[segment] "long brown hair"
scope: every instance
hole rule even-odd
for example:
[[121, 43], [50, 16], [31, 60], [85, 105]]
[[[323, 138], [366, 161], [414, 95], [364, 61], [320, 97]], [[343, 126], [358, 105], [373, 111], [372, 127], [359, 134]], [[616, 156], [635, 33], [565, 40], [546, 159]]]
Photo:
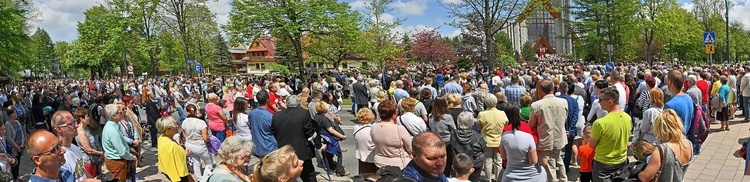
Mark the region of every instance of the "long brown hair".
[[247, 100], [243, 97], [238, 97], [234, 102], [234, 107], [232, 113], [234, 122], [236, 125], [239, 117], [238, 116], [238, 115], [241, 111], [242, 112], [244, 113], [247, 108]]
[[433, 119], [436, 121], [439, 121], [442, 117], [443, 113], [444, 114], [450, 113], [449, 112], [448, 104], [446, 99], [442, 97], [439, 97], [434, 100], [431, 113], [433, 115]]

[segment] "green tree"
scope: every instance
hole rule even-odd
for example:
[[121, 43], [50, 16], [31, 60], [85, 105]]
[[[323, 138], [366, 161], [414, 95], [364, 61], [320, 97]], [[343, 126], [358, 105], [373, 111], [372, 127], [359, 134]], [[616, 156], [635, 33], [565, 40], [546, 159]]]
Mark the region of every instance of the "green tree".
[[362, 33], [358, 25], [361, 20], [361, 16], [357, 12], [350, 10], [346, 10], [345, 12], [332, 15], [333, 25], [317, 34], [312, 34], [309, 45], [304, 48], [311, 55], [310, 62], [320, 62], [329, 63], [333, 65], [335, 69], [338, 69], [340, 64], [344, 62], [347, 59], [354, 58], [362, 56]]
[[[404, 48], [396, 46], [395, 44], [398, 40], [398, 35], [392, 32], [395, 27], [400, 26], [404, 19], [399, 19], [393, 20], [389, 22], [384, 19], [384, 14], [393, 10], [387, 6], [394, 1], [392, 0], [370, 0], [365, 7], [365, 18], [363, 18], [364, 30], [363, 34], [364, 38], [364, 55], [366, 60], [376, 63], [378, 67], [382, 69], [388, 66], [387, 61], [397, 61], [399, 53], [403, 53]], [[403, 55], [399, 58], [409, 58], [408, 55]]]
[[0, 66], [3, 72], [13, 76], [17, 76], [19, 71], [32, 59], [28, 51], [32, 44], [30, 37], [26, 34], [27, 20], [26, 15], [29, 11], [16, 5], [16, 2], [8, 0], [2, 0], [0, 3], [0, 51]]
[[[161, 0], [159, 4], [159, 11], [161, 16], [160, 18], [165, 26], [175, 34], [179, 36], [180, 43], [182, 47], [183, 62], [191, 59], [190, 54], [190, 37], [191, 39], [189, 26], [195, 23], [201, 23], [199, 22], [191, 22], [189, 15], [190, 8], [201, 7], [198, 5], [205, 5], [206, 0]], [[192, 69], [184, 63], [187, 73], [190, 73]]]
[[56, 58], [54, 50], [54, 44], [51, 39], [48, 33], [43, 29], [37, 28], [36, 32], [31, 36], [33, 43], [31, 52], [34, 56], [32, 61], [31, 59], [31, 70], [38, 73], [49, 73], [52, 69], [52, 60]]
[[536, 62], [536, 52], [530, 42], [527, 42], [523, 44], [522, 49], [522, 57], [527, 63], [530, 62]]
[[571, 13], [578, 19], [570, 23], [574, 26], [574, 31], [581, 35], [581, 40], [584, 44], [583, 49], [586, 53], [592, 55], [598, 60], [607, 60], [607, 45], [612, 45], [613, 49], [613, 59], [628, 60], [632, 60], [636, 59], [636, 48], [641, 47], [636, 40], [642, 30], [638, 26], [635, 15], [638, 9], [639, 3], [635, 0], [573, 0], [572, 4], [576, 4], [576, 8], [571, 8]]
[[259, 36], [269, 34], [274, 37], [290, 43], [294, 54], [292, 58], [298, 67], [298, 71], [303, 72], [303, 53], [310, 38], [304, 35], [313, 36], [323, 34], [324, 30], [332, 29], [331, 25], [336, 24], [334, 17], [347, 12], [349, 8], [348, 4], [344, 3], [340, 3], [335, 0], [309, 0], [305, 1], [291, 0], [232, 0], [233, 7], [229, 16], [230, 19], [225, 28], [232, 39], [232, 42], [243, 42], [250, 40]]
[[229, 46], [227, 42], [221, 35], [217, 34], [212, 40], [213, 50], [214, 55], [212, 56], [216, 58], [216, 62], [213, 67], [217, 73], [222, 73], [226, 75], [234, 74], [236, 71], [232, 62], [231, 54], [229, 51]]
[[495, 39], [494, 37], [495, 44], [497, 51], [496, 51], [498, 56], [505, 55], [511, 56], [511, 59], [515, 54], [515, 52], [513, 48], [513, 45], [510, 39], [509, 35], [504, 32], [497, 32]]
[[464, 28], [470, 31], [480, 33], [484, 39], [484, 48], [486, 60], [491, 68], [495, 67], [495, 43], [494, 39], [499, 31], [506, 28], [524, 12], [524, 8], [528, 6], [530, 2], [537, 2], [532, 0], [486, 0], [482, 1], [472, 0], [461, 0], [443, 3], [443, 5], [454, 19], [450, 24], [458, 28]]

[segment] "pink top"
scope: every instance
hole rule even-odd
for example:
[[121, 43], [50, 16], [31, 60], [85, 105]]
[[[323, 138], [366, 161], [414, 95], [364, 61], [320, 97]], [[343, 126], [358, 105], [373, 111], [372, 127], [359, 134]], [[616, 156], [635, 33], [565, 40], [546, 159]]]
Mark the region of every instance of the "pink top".
[[231, 112], [231, 110], [232, 112], [234, 107], [233, 102], [234, 101], [233, 96], [235, 94], [231, 94], [231, 91], [230, 94], [225, 94], [222, 99], [226, 101], [226, 107], [227, 105], [226, 109]]
[[220, 112], [222, 112], [221, 107], [216, 104], [212, 103], [208, 103], [205, 107], [208, 123], [209, 128], [213, 131], [223, 131], [227, 128], [225, 128], [226, 125], [220, 116]]

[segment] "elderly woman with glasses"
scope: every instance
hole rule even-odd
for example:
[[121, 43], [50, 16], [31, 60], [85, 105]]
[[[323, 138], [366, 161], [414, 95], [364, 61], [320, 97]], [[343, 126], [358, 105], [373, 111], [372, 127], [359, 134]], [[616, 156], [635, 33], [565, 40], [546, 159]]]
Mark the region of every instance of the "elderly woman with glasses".
[[190, 178], [187, 167], [187, 157], [190, 153], [190, 151], [184, 149], [173, 139], [175, 134], [177, 134], [180, 130], [180, 126], [177, 121], [170, 117], [166, 117], [158, 120], [156, 126], [159, 131], [163, 135], [159, 136], [158, 143], [160, 143], [157, 148], [158, 152], [158, 169], [168, 177], [172, 181], [192, 181], [187, 178]]
[[[207, 180], [210, 182], [222, 182], [226, 181], [239, 182], [248, 182], [252, 180], [251, 174], [245, 168], [249, 166], [252, 155], [252, 140], [248, 139], [244, 137], [235, 135], [227, 138], [222, 144], [218, 152], [221, 165], [214, 170]], [[270, 153], [265, 157], [270, 157], [274, 153]]]

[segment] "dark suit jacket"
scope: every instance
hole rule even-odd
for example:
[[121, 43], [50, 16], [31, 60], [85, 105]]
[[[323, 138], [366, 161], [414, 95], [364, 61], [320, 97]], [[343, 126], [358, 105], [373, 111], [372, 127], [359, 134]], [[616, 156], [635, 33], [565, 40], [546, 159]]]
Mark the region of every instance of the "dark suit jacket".
[[[279, 147], [289, 145], [294, 149], [296, 154], [300, 160], [307, 160], [315, 157], [314, 148], [309, 143], [307, 139], [317, 133], [317, 124], [312, 119], [308, 111], [296, 106], [295, 108], [290, 108], [277, 112], [273, 115], [271, 129]], [[319, 141], [318, 139], [313, 141]]]
[[355, 104], [361, 105], [365, 105], [368, 104], [369, 100], [370, 100], [368, 96], [367, 89], [361, 82], [358, 82], [353, 85], [353, 91], [355, 95]]
[[158, 118], [160, 117], [160, 113], [156, 102], [155, 102], [150, 99], [145, 102], [145, 108], [147, 116], [147, 121], [150, 123], [155, 123]]

